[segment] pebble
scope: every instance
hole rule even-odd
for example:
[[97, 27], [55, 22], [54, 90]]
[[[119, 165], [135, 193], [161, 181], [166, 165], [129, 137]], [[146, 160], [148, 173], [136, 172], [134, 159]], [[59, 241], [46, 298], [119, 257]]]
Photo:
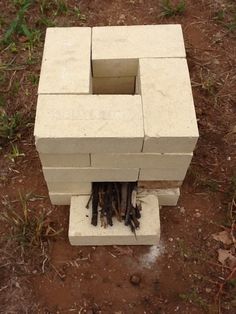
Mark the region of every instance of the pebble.
[[134, 285], [139, 285], [141, 281], [141, 279], [139, 275], [135, 274], [134, 274], [130, 276], [130, 282]]

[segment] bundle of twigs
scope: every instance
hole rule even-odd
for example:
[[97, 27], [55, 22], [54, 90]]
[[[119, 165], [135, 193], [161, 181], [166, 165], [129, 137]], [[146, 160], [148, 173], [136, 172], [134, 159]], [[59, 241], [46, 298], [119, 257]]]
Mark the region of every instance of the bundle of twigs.
[[120, 222], [124, 221], [125, 225], [130, 227], [132, 232], [139, 228], [140, 224], [138, 220], [141, 216], [140, 212], [141, 208], [140, 204], [137, 204], [136, 195], [137, 197], [137, 184], [134, 182], [128, 183], [96, 182], [92, 184], [92, 191], [91, 195], [90, 200], [92, 200], [92, 215], [91, 224], [97, 227], [98, 221], [98, 217], [100, 213], [101, 227], [113, 226], [113, 216]]

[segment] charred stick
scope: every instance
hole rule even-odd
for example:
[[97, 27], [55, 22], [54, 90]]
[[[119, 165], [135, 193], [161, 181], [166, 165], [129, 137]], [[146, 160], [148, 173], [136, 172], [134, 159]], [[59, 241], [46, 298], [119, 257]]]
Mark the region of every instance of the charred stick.
[[125, 224], [127, 227], [130, 223], [130, 219], [131, 203], [132, 187], [130, 183], [129, 182], [127, 189], [127, 198], [126, 209], [125, 220]]
[[137, 204], [139, 205], [136, 205], [135, 210], [135, 217], [138, 219], [142, 218], [141, 217], [141, 212], [140, 214], [141, 208], [141, 204]]
[[118, 183], [114, 183], [115, 195], [114, 199], [115, 198], [116, 199], [117, 207], [116, 206], [117, 210], [117, 218], [120, 222], [121, 220], [121, 204], [120, 189], [120, 184]]
[[128, 183], [122, 183], [121, 186], [121, 206], [120, 204], [121, 208], [121, 216], [125, 217], [126, 216], [127, 206], [128, 189]]
[[95, 226], [97, 226], [98, 214], [99, 195], [99, 184], [97, 183], [93, 183], [92, 186], [92, 215], [91, 224]]

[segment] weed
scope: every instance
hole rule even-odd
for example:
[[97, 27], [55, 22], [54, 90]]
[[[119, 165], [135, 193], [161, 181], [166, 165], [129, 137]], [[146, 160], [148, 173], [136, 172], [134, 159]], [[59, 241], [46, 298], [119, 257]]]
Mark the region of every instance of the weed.
[[183, 15], [186, 9], [186, 4], [185, 0], [181, 0], [175, 5], [170, 1], [172, 0], [162, 0], [161, 5], [162, 13], [161, 15], [166, 17], [170, 17], [178, 15]]
[[39, 76], [34, 74], [30, 74], [28, 78], [29, 78], [29, 80], [33, 85], [37, 85], [39, 81]]
[[7, 237], [11, 240], [15, 241], [19, 244], [22, 249], [27, 248], [40, 247], [42, 243], [48, 238], [58, 234], [63, 230], [55, 231], [52, 227], [48, 218], [51, 212], [31, 210], [28, 207], [26, 198], [19, 194], [20, 198], [20, 205], [21, 203], [20, 213], [13, 209], [10, 205], [5, 208], [7, 209], [0, 214], [0, 219], [5, 221], [10, 228], [10, 236]]
[[190, 292], [184, 293], [179, 295], [180, 299], [187, 302], [192, 303], [201, 307], [205, 310], [207, 311], [208, 310], [208, 306], [207, 301], [200, 296], [197, 292], [197, 291], [193, 289], [194, 290], [188, 291]]
[[215, 13], [214, 20], [221, 21], [223, 21], [225, 17], [225, 10], [221, 9]]
[[10, 116], [3, 110], [1, 110], [0, 113], [0, 143], [3, 142], [8, 139], [14, 139], [19, 135], [18, 133], [23, 124], [22, 117], [20, 113], [16, 113]]
[[2, 106], [3, 107], [4, 107], [6, 103], [6, 101], [3, 95], [0, 95], [0, 111]]
[[27, 26], [25, 20], [25, 14], [28, 10], [32, 2], [32, 0], [25, 0], [23, 1], [16, 1], [19, 3], [20, 7], [15, 19], [14, 19], [5, 33], [2, 41], [3, 43], [8, 45], [12, 41], [15, 34], [22, 35], [26, 36], [27, 38], [31, 35], [30, 31]]
[[12, 42], [9, 47], [9, 48], [12, 53], [17, 53], [18, 52], [16, 44], [13, 42]]
[[231, 32], [232, 32], [236, 31], [236, 14], [234, 14], [233, 18], [229, 22], [225, 24], [225, 27]]
[[55, 15], [59, 15], [67, 13], [68, 9], [66, 4], [64, 0], [54, 0], [56, 5], [56, 10]]
[[219, 189], [219, 184], [216, 180], [212, 179], [209, 179], [200, 173], [198, 170], [192, 167], [189, 169], [189, 173], [192, 177], [194, 181], [194, 186], [196, 186], [200, 187], [205, 188], [212, 192], [217, 192]]
[[16, 145], [12, 143], [11, 142], [12, 149], [11, 153], [6, 156], [13, 162], [15, 162], [15, 159], [21, 157], [25, 156], [25, 154], [24, 153], [20, 153], [18, 148], [17, 145]]
[[79, 19], [83, 21], [86, 21], [86, 15], [81, 13], [81, 12], [80, 8], [76, 7], [75, 9], [74, 7], [74, 12]]
[[50, 27], [54, 27], [55, 26], [55, 22], [45, 16], [43, 16], [39, 18], [37, 22], [37, 25], [42, 26]]

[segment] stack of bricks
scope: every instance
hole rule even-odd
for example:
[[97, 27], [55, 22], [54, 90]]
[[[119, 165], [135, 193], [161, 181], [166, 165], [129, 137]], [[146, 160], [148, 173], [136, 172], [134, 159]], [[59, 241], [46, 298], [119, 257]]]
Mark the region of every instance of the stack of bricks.
[[188, 169], [198, 137], [198, 131], [182, 32], [180, 25], [154, 25], [150, 26], [127, 26], [83, 28], [47, 28], [38, 93], [38, 100], [35, 125], [36, 146], [41, 160], [51, 202], [56, 205], [67, 205], [78, 202], [79, 195], [85, 201], [91, 190], [91, 182], [112, 182], [137, 181], [140, 189], [154, 189], [159, 201], [159, 205], [176, 205], [179, 195], [179, 189]]

